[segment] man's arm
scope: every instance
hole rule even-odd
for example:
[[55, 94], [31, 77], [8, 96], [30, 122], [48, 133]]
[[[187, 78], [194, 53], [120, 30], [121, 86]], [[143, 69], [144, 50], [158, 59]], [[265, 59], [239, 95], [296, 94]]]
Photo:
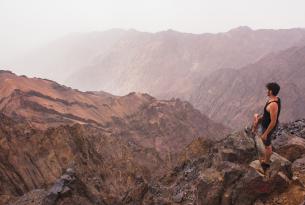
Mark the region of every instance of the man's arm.
[[276, 124], [278, 110], [278, 106], [277, 106], [276, 102], [271, 102], [273, 103], [270, 103], [269, 107], [269, 111], [271, 119], [271, 121], [268, 127], [265, 131], [261, 137], [264, 140], [268, 139], [267, 138], [267, 136], [275, 126]]
[[263, 115], [262, 114], [258, 114], [258, 119], [257, 117], [258, 121], [259, 123], [262, 119]]
[[255, 113], [254, 116], [254, 121], [255, 123], [259, 123], [262, 119], [262, 115], [257, 113]]

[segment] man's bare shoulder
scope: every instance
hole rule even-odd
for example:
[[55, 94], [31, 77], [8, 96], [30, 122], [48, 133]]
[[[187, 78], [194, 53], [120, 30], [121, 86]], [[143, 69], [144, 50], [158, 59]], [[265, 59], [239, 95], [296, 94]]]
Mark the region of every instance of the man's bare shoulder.
[[279, 108], [278, 107], [277, 101], [272, 101], [267, 107], [267, 109], [270, 113], [270, 110], [275, 111]]

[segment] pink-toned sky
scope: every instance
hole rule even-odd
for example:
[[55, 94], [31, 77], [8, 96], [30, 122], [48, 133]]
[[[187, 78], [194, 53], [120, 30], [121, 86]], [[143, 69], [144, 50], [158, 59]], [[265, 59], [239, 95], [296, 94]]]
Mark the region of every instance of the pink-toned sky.
[[215, 32], [222, 32], [238, 26], [245, 25], [249, 26], [254, 29], [263, 28], [285, 28], [300, 27], [305, 28], [305, 0], [0, 0], [0, 66], [9, 59], [19, 53], [25, 52], [52, 40], [65, 35], [71, 32], [88, 32], [96, 30], [105, 30], [113, 28], [122, 28], [127, 29], [131, 28], [142, 31], [155, 32], [168, 29], [172, 29], [184, 32], [196, 33]]

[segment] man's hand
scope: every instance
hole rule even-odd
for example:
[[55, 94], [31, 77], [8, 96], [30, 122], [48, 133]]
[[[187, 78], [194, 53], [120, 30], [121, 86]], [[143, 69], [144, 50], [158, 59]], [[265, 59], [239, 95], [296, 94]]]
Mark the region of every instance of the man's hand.
[[265, 133], [260, 136], [263, 141], [266, 141], [267, 139], [267, 135]]

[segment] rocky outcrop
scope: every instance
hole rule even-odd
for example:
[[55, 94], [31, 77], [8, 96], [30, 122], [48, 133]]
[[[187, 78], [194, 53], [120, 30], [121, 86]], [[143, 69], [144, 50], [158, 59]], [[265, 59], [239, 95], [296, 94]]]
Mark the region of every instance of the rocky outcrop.
[[279, 136], [283, 134], [288, 134], [303, 138], [304, 140], [305, 138], [305, 119], [301, 119], [288, 123], [283, 123], [279, 128], [277, 132], [274, 133], [276, 134], [274, 135]]
[[[160, 182], [151, 186], [148, 193], [145, 198], [145, 204], [170, 204], [225, 205], [244, 205], [259, 204], [263, 205], [276, 204], [291, 204], [298, 205], [304, 200], [305, 194], [305, 189], [299, 178], [297, 177], [297, 173], [301, 173], [300, 169], [302, 160], [296, 160], [293, 167], [290, 161], [274, 152], [271, 158], [272, 163], [270, 168], [265, 175], [257, 171], [261, 168], [257, 159], [255, 142], [251, 136], [243, 132], [237, 132], [227, 136], [226, 138], [211, 146], [207, 149], [206, 144], [197, 140], [193, 141], [194, 145], [189, 145], [183, 153], [183, 156], [193, 156], [193, 159], [183, 157], [180, 166], [177, 166], [172, 172], [160, 179]], [[194, 153], [200, 153], [200, 155], [194, 155]]]
[[55, 205], [60, 197], [67, 195], [69, 195], [69, 193], [71, 193], [72, 186], [75, 181], [75, 173], [73, 169], [69, 168], [68, 168], [66, 172], [60, 177], [50, 189], [47, 194], [42, 203], [45, 205]]
[[292, 162], [293, 162], [297, 159], [301, 158], [305, 153], [305, 122], [304, 118], [293, 122], [281, 124], [277, 130], [274, 134], [273, 147], [275, 151]]
[[9, 205], [49, 205], [72, 204], [89, 205], [93, 204], [100, 205], [105, 205], [106, 203], [92, 195], [88, 195], [86, 192], [86, 186], [80, 182], [75, 174], [74, 169], [68, 168], [64, 174], [55, 182], [49, 190], [39, 189], [31, 191], [27, 193], [22, 196], [16, 201]]
[[273, 146], [276, 151], [284, 157], [291, 161], [292, 162], [299, 158], [304, 154], [305, 154], [305, 139], [289, 134], [282, 135], [277, 137], [274, 141]]

